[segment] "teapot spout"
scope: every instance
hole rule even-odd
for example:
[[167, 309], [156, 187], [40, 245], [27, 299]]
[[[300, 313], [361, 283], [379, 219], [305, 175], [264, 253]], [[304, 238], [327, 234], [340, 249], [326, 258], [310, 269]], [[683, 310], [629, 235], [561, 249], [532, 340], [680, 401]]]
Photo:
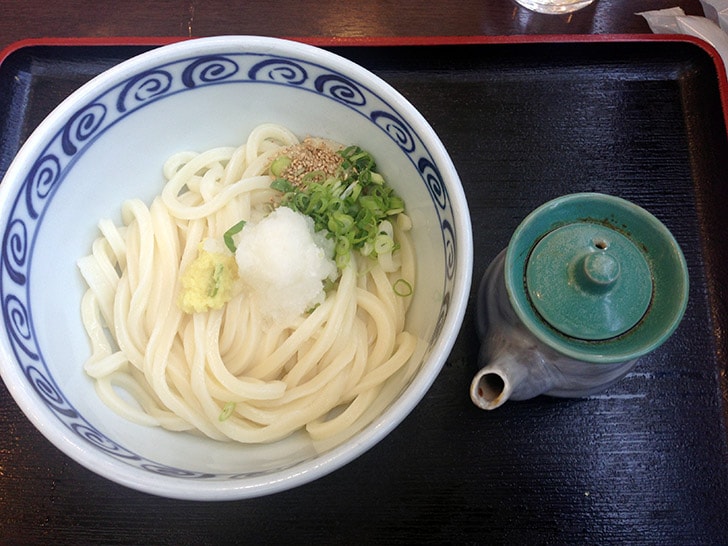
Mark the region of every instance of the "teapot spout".
[[511, 398], [514, 390], [525, 379], [526, 373], [522, 365], [513, 362], [509, 357], [504, 357], [487, 365], [476, 374], [471, 383], [470, 392], [471, 399], [476, 406], [486, 410], [492, 410], [498, 408]]
[[481, 370], [472, 381], [470, 391], [470, 397], [474, 404], [482, 409], [489, 410], [495, 409], [507, 401], [512, 390], [510, 382], [501, 372], [493, 370]]
[[471, 383], [470, 394], [471, 399], [475, 405], [483, 409], [490, 410], [500, 407], [508, 400], [525, 400], [550, 392], [562, 378], [557, 367], [548, 365], [545, 361], [542, 353], [534, 348], [516, 352], [503, 351], [487, 363], [474, 377]]
[[548, 350], [541, 346], [518, 318], [510, 303], [504, 280], [504, 266], [506, 250], [503, 250], [489, 266], [480, 284], [478, 295], [478, 334], [481, 339], [481, 346], [478, 358], [481, 368], [471, 382], [470, 395], [472, 401], [477, 407], [487, 410], [492, 410], [501, 406], [508, 400], [523, 400], [537, 396], [546, 392], [554, 386], [555, 373], [545, 362], [545, 354]]

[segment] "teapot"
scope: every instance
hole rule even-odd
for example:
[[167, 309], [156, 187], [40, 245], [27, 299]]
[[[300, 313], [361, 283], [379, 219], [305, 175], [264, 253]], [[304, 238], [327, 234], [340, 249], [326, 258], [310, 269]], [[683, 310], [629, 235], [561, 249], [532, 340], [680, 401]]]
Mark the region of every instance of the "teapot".
[[667, 340], [679, 325], [687, 305], [689, 281], [684, 255], [671, 233], [657, 218], [642, 208], [619, 197], [598, 193], [578, 193], [560, 197], [542, 205], [526, 217], [516, 229], [507, 247], [494, 258], [481, 280], [477, 295], [477, 330], [480, 341], [479, 370], [471, 382], [470, 397], [477, 407], [492, 410], [509, 400], [525, 400], [542, 394], [557, 397], [584, 397], [605, 389], [626, 375], [642, 356], [654, 350]]

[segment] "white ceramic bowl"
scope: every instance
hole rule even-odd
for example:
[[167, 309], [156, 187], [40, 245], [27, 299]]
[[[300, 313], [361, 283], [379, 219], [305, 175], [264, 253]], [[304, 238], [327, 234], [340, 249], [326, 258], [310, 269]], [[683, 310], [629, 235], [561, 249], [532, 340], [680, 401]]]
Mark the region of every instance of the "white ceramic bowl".
[[[395, 428], [424, 396], [446, 360], [460, 328], [469, 295], [472, 266], [472, 236], [468, 209], [458, 175], [438, 137], [417, 110], [388, 84], [356, 64], [318, 48], [279, 39], [238, 36], [190, 40], [155, 49], [112, 68], [79, 89], [48, 116], [22, 147], [0, 186], [0, 230], [2, 234], [0, 289], [4, 327], [0, 336], [0, 368], [4, 382], [28, 418], [57, 447], [90, 470], [132, 488], [172, 498], [219, 500], [258, 496], [300, 485], [337, 469], [369, 449]], [[361, 146], [374, 154], [380, 170], [405, 200], [412, 221], [420, 277], [408, 318], [408, 328], [422, 337], [427, 346], [418, 372], [402, 392], [385, 392], [380, 413], [355, 436], [337, 445], [314, 445], [302, 433], [269, 445], [255, 446], [227, 443], [131, 424], [109, 410], [99, 400], [82, 366], [90, 351], [80, 319], [79, 304], [85, 287], [74, 262], [88, 251], [101, 217], [119, 220], [122, 201], [137, 196], [149, 202], [161, 189], [161, 164], [174, 151], [240, 144], [255, 125], [264, 122], [280, 122], [301, 136], [311, 134]]]

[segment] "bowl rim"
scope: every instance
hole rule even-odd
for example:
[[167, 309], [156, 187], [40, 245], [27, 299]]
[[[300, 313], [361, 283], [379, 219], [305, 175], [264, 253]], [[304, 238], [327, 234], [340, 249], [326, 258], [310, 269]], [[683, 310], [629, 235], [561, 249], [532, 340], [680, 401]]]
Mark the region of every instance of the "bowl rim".
[[465, 194], [458, 174], [449, 155], [434, 130], [419, 111], [390, 84], [361, 66], [339, 55], [315, 46], [287, 39], [244, 35], [227, 35], [183, 40], [158, 47], [121, 62], [96, 76], [72, 93], [51, 111], [31, 134], [13, 159], [0, 185], [0, 218], [4, 237], [6, 232], [8, 215], [24, 177], [20, 176], [30, 158], [36, 157], [78, 106], [147, 68], [176, 61], [190, 55], [198, 56], [223, 50], [240, 51], [251, 48], [269, 53], [296, 55], [307, 62], [324, 65], [351, 76], [357, 82], [362, 80], [396, 106], [408, 123], [415, 124], [416, 134], [422, 139], [433, 158], [437, 158], [443, 181], [453, 181], [447, 188], [452, 205], [458, 251], [455, 257], [453, 288], [448, 313], [426, 360], [401, 394], [388, 406], [385, 419], [380, 415], [349, 439], [308, 461], [255, 478], [235, 480], [191, 480], [159, 475], [142, 474], [138, 468], [81, 445], [79, 437], [71, 434], [25, 383], [27, 379], [20, 369], [6, 335], [0, 336], [0, 375], [17, 404], [32, 423], [52, 444], [87, 469], [112, 481], [143, 492], [165, 497], [192, 500], [230, 500], [255, 497], [285, 490], [310, 482], [344, 466], [373, 447], [399, 425], [423, 398], [438, 375], [453, 347], [465, 315], [472, 280], [473, 258], [472, 228]]

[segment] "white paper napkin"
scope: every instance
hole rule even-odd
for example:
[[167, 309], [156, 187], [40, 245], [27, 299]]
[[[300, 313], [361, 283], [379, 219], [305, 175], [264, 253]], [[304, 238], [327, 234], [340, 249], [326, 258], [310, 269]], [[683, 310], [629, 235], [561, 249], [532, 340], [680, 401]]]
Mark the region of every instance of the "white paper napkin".
[[[679, 7], [636, 13], [645, 18], [653, 33], [660, 34], [682, 34], [695, 36], [705, 41], [714, 47], [721, 57], [728, 72], [728, 29], [728, 0], [701, 0], [706, 17], [692, 16], [685, 15], [684, 11]], [[723, 21], [723, 28], [718, 24]]]
[[720, 26], [722, 30], [728, 32], [728, 0], [701, 0], [701, 2], [705, 16], [712, 21]]

